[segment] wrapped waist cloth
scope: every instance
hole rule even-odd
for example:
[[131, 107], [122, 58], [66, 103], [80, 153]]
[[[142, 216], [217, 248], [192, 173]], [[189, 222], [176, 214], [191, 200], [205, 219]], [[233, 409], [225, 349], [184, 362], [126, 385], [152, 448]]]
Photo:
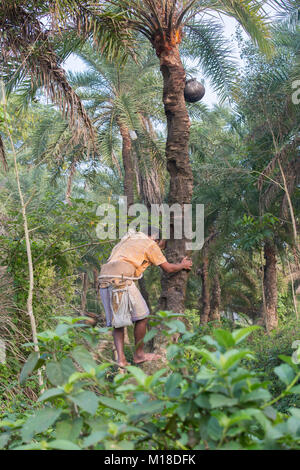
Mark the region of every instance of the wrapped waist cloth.
[[[127, 285], [133, 281], [126, 281], [121, 279], [120, 276], [129, 277], [134, 277], [135, 271], [135, 267], [131, 264], [127, 262], [120, 260], [115, 261], [111, 261], [103, 265], [102, 265], [99, 278], [99, 282], [100, 288], [104, 288], [110, 285], [114, 285], [119, 286], [126, 283]], [[106, 277], [101, 278], [102, 275]]]

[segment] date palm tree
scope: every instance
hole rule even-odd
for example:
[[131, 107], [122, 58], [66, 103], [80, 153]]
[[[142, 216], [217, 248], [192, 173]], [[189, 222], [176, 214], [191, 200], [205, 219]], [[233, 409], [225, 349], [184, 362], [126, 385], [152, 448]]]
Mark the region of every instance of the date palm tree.
[[[210, 22], [213, 15], [217, 18], [221, 14], [235, 18], [260, 48], [265, 52], [270, 51], [270, 47], [267, 39], [269, 34], [261, 1], [252, 0], [148, 0], [112, 0], [107, 3], [127, 10], [128, 20], [128, 28], [138, 31], [148, 38], [155, 49], [159, 62], [164, 84], [163, 95], [164, 108], [167, 120], [167, 133], [166, 152], [167, 168], [170, 175], [169, 204], [177, 203], [182, 206], [191, 202], [193, 187], [193, 180], [189, 156], [189, 143], [190, 121], [184, 97], [186, 74], [181, 58], [179, 47], [185, 34], [190, 35], [196, 43], [200, 44], [200, 60], [206, 67], [208, 74], [214, 79], [222, 64], [226, 65], [226, 57], [228, 53], [223, 41], [218, 53], [215, 57], [216, 44], [220, 45], [220, 36], [214, 22]], [[182, 271], [174, 275], [163, 277], [163, 288], [162, 307], [177, 312], [183, 312], [187, 278], [188, 272]], [[172, 225], [171, 227], [171, 239], [168, 243], [167, 250], [167, 255], [171, 262], [178, 262], [186, 254], [185, 240], [172, 240]], [[228, 85], [223, 75], [219, 81], [219, 86]], [[215, 58], [220, 58], [220, 64]]]
[[[33, 88], [44, 84], [52, 100], [66, 110], [78, 129], [84, 129], [87, 137], [93, 140], [94, 136], [93, 126], [80, 100], [68, 82], [61, 66], [62, 61], [73, 49], [78, 47], [78, 42], [92, 38], [100, 51], [117, 58], [130, 48], [137, 48], [139, 42], [134, 42], [132, 31], [142, 33], [152, 44], [159, 59], [164, 85], [163, 98], [168, 130], [166, 148], [167, 167], [170, 177], [169, 204], [178, 203], [182, 205], [191, 201], [193, 186], [193, 181], [188, 151], [190, 122], [184, 98], [184, 91], [186, 76], [180, 55], [179, 46], [185, 33], [189, 34], [201, 46], [200, 57], [202, 63], [212, 78], [216, 78], [216, 71], [222, 76], [218, 86], [227, 85], [226, 75], [222, 74], [228, 54], [228, 49], [220, 47], [220, 39], [217, 28], [211, 21], [213, 14], [217, 18], [222, 14], [235, 18], [261, 49], [268, 51], [268, 30], [262, 9], [263, 1], [255, 0], [114, 0], [94, 2], [90, 0], [79, 1], [73, 0], [22, 0], [15, 2], [1, 0], [0, 21], [0, 41], [2, 58], [5, 65], [1, 72], [6, 81], [12, 83], [29, 75], [33, 82]], [[187, 273], [181, 272], [164, 279], [164, 290], [163, 307], [175, 311], [183, 311]], [[171, 240], [168, 244], [167, 252], [170, 261], [176, 262], [185, 255], [185, 240]], [[61, 35], [67, 34], [69, 38], [69, 46], [66, 51], [62, 46]]]
[[163, 149], [155, 134], [152, 124], [152, 120], [161, 121], [163, 116], [158, 98], [162, 88], [161, 80], [156, 70], [155, 58], [145, 43], [143, 48], [143, 52], [139, 54], [139, 62], [128, 59], [126, 66], [122, 67], [103, 58], [87, 43], [78, 54], [87, 67], [87, 70], [80, 73], [69, 73], [69, 80], [73, 88], [84, 102], [89, 114], [93, 116], [94, 126], [98, 131], [99, 137], [99, 148], [100, 158], [109, 162], [114, 166], [119, 165], [116, 156], [116, 149], [113, 144], [116, 134], [121, 138], [122, 150], [122, 161], [124, 169], [124, 194], [127, 198], [128, 208], [135, 202], [135, 191], [145, 203], [160, 203], [162, 198], [161, 194], [163, 181], [162, 167], [164, 162]]

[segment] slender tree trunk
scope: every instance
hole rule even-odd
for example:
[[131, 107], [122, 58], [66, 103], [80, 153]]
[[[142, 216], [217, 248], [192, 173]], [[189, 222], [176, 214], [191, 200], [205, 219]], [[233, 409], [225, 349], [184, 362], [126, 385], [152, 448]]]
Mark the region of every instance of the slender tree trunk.
[[217, 271], [214, 277], [211, 294], [210, 309], [210, 313], [209, 320], [212, 321], [216, 321], [216, 322], [220, 321], [220, 315], [221, 295], [221, 291], [219, 274]]
[[[178, 46], [177, 45], [170, 50], [166, 49], [159, 55], [160, 61], [160, 66], [164, 81], [163, 100], [165, 112], [167, 119], [167, 126], [168, 130], [167, 137], [166, 150], [167, 168], [170, 175], [170, 187], [168, 200], [169, 204], [179, 203], [182, 206], [191, 202], [193, 187], [193, 179], [191, 167], [189, 160], [188, 148], [190, 131], [190, 122], [184, 97], [185, 80], [186, 76], [180, 57]], [[188, 275], [188, 271], [182, 271], [178, 273], [169, 275], [163, 274], [162, 279], [162, 286], [161, 307], [167, 310], [183, 313]], [[177, 240], [173, 240], [174, 232], [173, 222], [171, 220], [171, 240], [168, 241], [166, 251], [167, 259], [171, 262], [179, 263], [186, 254], [185, 243], [185, 239]]]
[[72, 188], [74, 176], [76, 169], [76, 163], [74, 160], [71, 164], [68, 177], [67, 183], [66, 196], [66, 200], [67, 204], [71, 206], [72, 205], [71, 200]]
[[122, 138], [122, 157], [124, 169], [124, 193], [127, 198], [127, 204], [128, 208], [134, 204], [134, 177], [135, 177], [133, 161], [132, 156], [132, 144], [130, 136], [129, 130], [119, 119], [118, 121], [119, 128]]
[[[39, 356], [40, 352], [38, 343], [36, 322], [33, 309], [34, 278], [34, 272], [30, 238], [28, 224], [26, 209], [28, 204], [30, 200], [25, 203], [21, 187], [18, 165], [17, 160], [17, 155], [10, 130], [5, 119], [5, 123], [7, 132], [10, 142], [14, 160], [14, 165], [17, 184], [20, 201], [21, 205], [23, 222], [26, 247], [27, 257], [29, 276], [29, 282], [27, 302], [27, 313], [29, 317], [31, 326], [32, 336], [35, 351]], [[44, 384], [41, 369], [38, 369], [38, 381], [42, 391], [43, 391]], [[4, 113], [6, 119], [6, 103], [5, 101]], [[5, 91], [1, 90], [4, 98], [4, 92]]]
[[264, 247], [264, 256], [265, 260], [264, 273], [264, 286], [265, 314], [265, 322], [266, 328], [268, 332], [278, 327], [277, 304], [278, 295], [277, 290], [277, 270], [276, 263], [277, 265], [276, 249], [274, 244], [270, 241], [266, 241]]
[[202, 266], [200, 270], [200, 274], [202, 283], [202, 292], [200, 310], [200, 323], [205, 324], [209, 321], [210, 311], [210, 290], [208, 273], [209, 265], [208, 253], [208, 249], [207, 245], [204, 245], [203, 250], [203, 259]]
[[81, 309], [82, 315], [85, 315], [87, 299], [88, 285], [88, 275], [87, 273], [83, 273], [82, 280], [82, 286], [81, 305]]

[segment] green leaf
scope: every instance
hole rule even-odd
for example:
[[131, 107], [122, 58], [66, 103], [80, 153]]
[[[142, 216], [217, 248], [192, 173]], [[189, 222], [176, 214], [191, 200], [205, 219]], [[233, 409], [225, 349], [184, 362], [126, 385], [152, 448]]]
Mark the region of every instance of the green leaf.
[[295, 376], [294, 370], [287, 364], [282, 364], [279, 366], [274, 368], [274, 372], [285, 385], [289, 385], [291, 383]]
[[108, 432], [105, 426], [105, 430], [92, 432], [90, 435], [83, 440], [83, 445], [84, 447], [88, 447], [92, 446], [100, 441], [104, 441], [102, 440], [107, 437], [108, 433]]
[[46, 366], [46, 373], [49, 380], [52, 384], [56, 386], [60, 386], [68, 382], [69, 377], [73, 374], [76, 370], [72, 361], [70, 358], [66, 358], [59, 362], [49, 362]]
[[293, 387], [292, 387], [290, 391], [290, 393], [295, 394], [300, 394], [300, 385], [298, 385]]
[[291, 366], [293, 368], [297, 370], [298, 368], [297, 364], [295, 364], [290, 356], [283, 355], [279, 355], [278, 358], [282, 360], [284, 362]]
[[211, 407], [209, 399], [209, 394], [207, 393], [201, 393], [194, 401], [198, 407], [206, 409], [210, 409]]
[[207, 427], [207, 432], [210, 438], [215, 441], [219, 441], [221, 439], [222, 433], [222, 428], [219, 424], [218, 420], [214, 417], [210, 417]]
[[238, 365], [241, 359], [247, 358], [249, 359], [253, 357], [252, 352], [248, 350], [235, 350], [237, 349], [228, 351], [223, 355], [221, 355], [220, 361], [224, 369], [228, 369], [234, 365]]
[[108, 408], [113, 409], [120, 412], [124, 414], [129, 414], [132, 409], [132, 406], [127, 405], [112, 398], [101, 396], [97, 398], [101, 404]]
[[56, 439], [61, 440], [74, 441], [79, 437], [81, 430], [83, 422], [82, 418], [77, 418], [73, 420], [66, 420], [58, 422], [56, 427], [56, 431], [55, 435]]
[[47, 445], [48, 448], [60, 450], [82, 450], [79, 446], [70, 441], [59, 439], [61, 440], [56, 440], [48, 442]]
[[242, 396], [240, 400], [242, 403], [254, 401], [266, 401], [270, 400], [271, 396], [269, 392], [267, 390], [263, 389], [258, 389], [256, 390], [251, 392], [243, 395]]
[[165, 391], [167, 396], [171, 398], [175, 398], [179, 396], [181, 392], [181, 390], [179, 386], [182, 381], [182, 375], [178, 373], [172, 373], [168, 378], [165, 384]]
[[11, 433], [9, 432], [5, 432], [0, 435], [0, 449], [3, 449], [5, 447], [9, 440], [11, 436]]
[[40, 443], [33, 443], [26, 445], [18, 446], [12, 449], [12, 450], [16, 450], [16, 451], [20, 450], [24, 451], [25, 450], [39, 450], [43, 449], [43, 445], [42, 442], [38, 442]]
[[229, 419], [228, 425], [231, 426], [241, 421], [248, 421], [252, 419], [252, 417], [248, 414], [242, 410], [231, 415]]
[[187, 403], [182, 403], [176, 410], [177, 415], [181, 418], [180, 419], [184, 421], [189, 414], [192, 406], [191, 402], [185, 402]]
[[148, 387], [152, 387], [157, 383], [159, 378], [167, 372], [167, 370], [168, 369], [164, 368], [156, 371], [152, 376], [148, 376], [145, 382], [145, 386]]
[[150, 414], [151, 416], [155, 413], [161, 412], [164, 408], [166, 404], [162, 401], [158, 400], [154, 401], [151, 401], [147, 403], [140, 404], [140, 405], [136, 404], [130, 409], [130, 413], [131, 418], [135, 420], [137, 416], [139, 417], [146, 414]]
[[209, 400], [210, 403], [212, 408], [226, 407], [230, 407], [236, 405], [238, 402], [239, 401], [235, 398], [231, 398], [221, 394], [219, 394], [214, 393], [210, 395]]
[[201, 349], [199, 352], [204, 359], [208, 362], [211, 362], [216, 368], [220, 368], [220, 362], [218, 358], [217, 357], [216, 353], [213, 353], [205, 349]]
[[79, 372], [75, 372], [69, 377], [68, 382], [68, 384], [72, 384], [76, 382], [85, 378], [90, 378], [92, 375], [90, 373], [86, 372], [83, 373]]
[[85, 391], [75, 396], [71, 396], [69, 397], [71, 401], [77, 405], [82, 409], [87, 412], [93, 415], [96, 413], [98, 407], [99, 401], [99, 399], [95, 393], [90, 391]]
[[34, 415], [28, 418], [24, 424], [21, 431], [22, 439], [26, 442], [30, 441], [34, 435], [42, 432], [47, 430], [58, 418], [62, 412], [62, 409], [57, 409], [48, 407], [43, 409], [36, 411]]
[[300, 409], [298, 408], [289, 408], [289, 413], [290, 411], [291, 415], [295, 417], [300, 421]]
[[174, 344], [175, 345], [170, 345], [167, 349], [166, 356], [169, 361], [172, 361], [175, 357], [181, 350], [180, 347]]
[[55, 332], [55, 334], [59, 337], [61, 337], [65, 335], [71, 327], [72, 326], [64, 324], [60, 324], [56, 327]]
[[40, 402], [46, 401], [56, 397], [60, 396], [64, 394], [64, 392], [62, 389], [58, 388], [53, 388], [46, 390], [38, 399], [37, 401]]
[[232, 335], [229, 331], [220, 329], [218, 329], [214, 331], [214, 336], [216, 339], [219, 345], [220, 345], [227, 349], [235, 345], [235, 342]]
[[133, 366], [128, 366], [127, 369], [133, 376], [140, 385], [145, 385], [145, 380], [146, 380], [148, 376], [145, 374], [143, 370], [137, 367]]
[[143, 342], [146, 343], [150, 341], [154, 338], [157, 333], [158, 332], [154, 329], [151, 329], [151, 330], [147, 332], [144, 338]]
[[39, 353], [37, 352], [32, 352], [29, 356], [23, 367], [21, 371], [19, 381], [22, 386], [28, 377], [33, 371], [39, 360]]
[[186, 328], [184, 323], [179, 320], [172, 320], [167, 322], [167, 325], [170, 330], [169, 329], [169, 334], [172, 334], [177, 332], [182, 334], [186, 332]]
[[235, 341], [235, 344], [239, 344], [241, 342], [254, 331], [261, 328], [258, 326], [251, 326], [237, 330], [232, 333], [232, 335]]
[[96, 369], [97, 365], [97, 364], [94, 360], [89, 352], [84, 348], [80, 346], [79, 346], [72, 351], [72, 356], [79, 365], [87, 372], [91, 372], [92, 369]]

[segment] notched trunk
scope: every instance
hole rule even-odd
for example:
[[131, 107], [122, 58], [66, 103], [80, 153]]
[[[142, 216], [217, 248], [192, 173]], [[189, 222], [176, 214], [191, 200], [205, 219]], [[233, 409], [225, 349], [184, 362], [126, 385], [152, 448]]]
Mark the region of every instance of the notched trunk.
[[124, 193], [127, 198], [127, 204], [128, 208], [134, 204], [134, 176], [135, 176], [134, 172], [134, 168], [132, 156], [132, 145], [129, 130], [119, 119], [118, 123], [120, 131], [122, 138], [122, 157], [124, 169]]
[[[165, 51], [160, 54], [160, 64], [164, 82], [163, 100], [165, 112], [167, 119], [167, 126], [168, 130], [166, 148], [167, 169], [170, 175], [170, 185], [168, 201], [170, 205], [176, 203], [182, 206], [191, 202], [193, 187], [193, 179], [188, 150], [190, 130], [190, 122], [184, 98], [185, 77], [186, 79], [185, 71], [180, 58], [178, 47], [177, 46], [172, 49]], [[163, 274], [162, 281], [162, 285], [161, 308], [182, 313], [184, 312], [184, 304], [188, 274], [187, 270], [178, 273], [169, 275]], [[185, 239], [178, 240], [174, 240], [172, 236], [174, 232], [173, 222], [171, 220], [171, 238], [167, 244], [166, 255], [169, 262], [179, 263], [186, 254], [185, 243]]]

